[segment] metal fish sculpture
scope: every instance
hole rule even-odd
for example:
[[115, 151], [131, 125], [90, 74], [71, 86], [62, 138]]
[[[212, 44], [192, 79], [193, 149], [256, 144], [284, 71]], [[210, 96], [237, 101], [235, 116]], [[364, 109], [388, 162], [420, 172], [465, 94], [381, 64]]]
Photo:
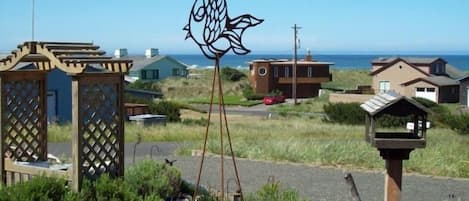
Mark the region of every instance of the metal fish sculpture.
[[247, 14], [242, 15], [235, 18], [230, 18], [228, 14], [226, 0], [195, 0], [189, 18], [189, 23], [185, 26], [183, 30], [187, 31], [186, 40], [191, 37], [199, 47], [205, 56], [210, 59], [219, 59], [224, 55], [231, 50], [236, 54], [240, 55], [244, 55], [250, 52], [242, 43], [242, 37], [244, 32], [247, 28], [255, 26], [263, 22], [264, 21]]

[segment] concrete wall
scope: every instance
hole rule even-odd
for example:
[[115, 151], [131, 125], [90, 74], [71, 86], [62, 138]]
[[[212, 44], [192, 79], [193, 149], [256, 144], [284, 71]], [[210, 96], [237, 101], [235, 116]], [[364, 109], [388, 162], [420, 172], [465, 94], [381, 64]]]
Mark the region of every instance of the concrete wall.
[[344, 94], [333, 93], [329, 94], [329, 101], [332, 103], [336, 103], [340, 102], [345, 103], [350, 103], [354, 102], [363, 103], [372, 98], [374, 95], [356, 94]]

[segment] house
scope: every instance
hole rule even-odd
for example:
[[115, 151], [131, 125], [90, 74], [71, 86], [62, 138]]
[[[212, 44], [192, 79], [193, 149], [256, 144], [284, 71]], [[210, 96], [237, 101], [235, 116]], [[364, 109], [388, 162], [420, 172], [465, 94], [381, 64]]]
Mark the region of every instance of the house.
[[[267, 94], [275, 90], [280, 90], [286, 97], [292, 97], [293, 79], [293, 67], [294, 63], [292, 60], [282, 59], [260, 59], [250, 62], [250, 68], [249, 79], [255, 94]], [[305, 59], [297, 61], [296, 86], [296, 91], [297, 97], [315, 97], [319, 95], [319, 91], [322, 82], [327, 82], [332, 80], [332, 76], [330, 72], [330, 67], [334, 63], [314, 61], [309, 51]]]
[[375, 94], [392, 90], [402, 95], [409, 97], [420, 97], [428, 99], [438, 103], [454, 103], [459, 101], [459, 83], [458, 78], [462, 77], [462, 73], [457, 69], [449, 64], [444, 60], [440, 58], [425, 58], [413, 57], [409, 58], [393, 57], [388, 58], [379, 58], [372, 61], [372, 68], [370, 74], [373, 78], [372, 86], [374, 90]]
[[460, 103], [468, 108], [469, 108], [469, 75], [466, 76], [459, 79], [460, 85], [460, 92], [459, 90], [460, 96]]
[[[48, 122], [62, 123], [71, 122], [72, 120], [72, 78], [64, 72], [57, 68], [55, 68], [47, 74], [47, 95], [47, 116]], [[144, 90], [138, 90], [125, 87], [124, 92], [131, 95], [136, 97], [150, 99], [157, 98], [161, 98], [163, 94]], [[14, 69], [21, 70], [25, 70], [38, 69], [34, 64], [27, 62], [20, 62]], [[103, 70], [103, 68], [96, 66], [89, 65], [85, 71], [88, 72], [99, 72]]]
[[144, 56], [129, 56], [126, 49], [117, 49], [115, 52], [115, 58], [124, 58], [132, 60], [134, 64], [132, 69], [129, 73], [130, 77], [144, 81], [155, 81], [162, 80], [169, 77], [187, 77], [187, 66], [184, 64], [169, 56], [159, 55], [159, 49], [151, 48], [146, 50]]

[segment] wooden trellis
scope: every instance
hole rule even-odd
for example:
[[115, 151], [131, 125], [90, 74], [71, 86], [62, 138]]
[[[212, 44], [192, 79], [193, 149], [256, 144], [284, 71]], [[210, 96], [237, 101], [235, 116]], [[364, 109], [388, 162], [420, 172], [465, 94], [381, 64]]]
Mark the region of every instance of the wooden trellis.
[[[124, 137], [123, 76], [131, 68], [132, 64], [131, 60], [115, 59], [104, 56], [105, 52], [99, 50], [99, 46], [90, 43], [34, 42], [26, 42], [4, 59], [0, 60], [0, 87], [1, 91], [0, 108], [0, 126], [1, 130], [0, 147], [1, 154], [0, 165], [0, 184], [11, 183], [25, 180], [39, 173], [51, 175], [46, 168], [39, 169], [16, 166], [12, 161], [29, 162], [39, 162], [47, 160], [47, 107], [46, 98], [47, 82], [46, 78], [47, 72], [55, 68], [59, 68], [72, 77], [72, 109], [73, 116], [72, 125], [72, 168], [64, 172], [55, 172], [59, 175], [66, 175], [72, 182], [73, 190], [79, 190], [83, 178], [94, 179], [105, 172], [116, 177], [124, 175]], [[103, 72], [96, 72], [90, 73], [84, 72], [88, 65], [95, 65], [103, 67]], [[33, 63], [36, 68], [25, 70], [15, 68], [21, 62]]]

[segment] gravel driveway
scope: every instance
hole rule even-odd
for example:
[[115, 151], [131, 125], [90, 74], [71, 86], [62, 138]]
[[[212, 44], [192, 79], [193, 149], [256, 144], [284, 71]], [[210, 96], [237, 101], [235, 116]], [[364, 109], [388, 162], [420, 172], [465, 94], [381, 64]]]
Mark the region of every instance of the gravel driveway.
[[[283, 187], [292, 188], [297, 190], [303, 198], [315, 201], [341, 201], [350, 200], [350, 191], [344, 180], [345, 172], [351, 172], [355, 179], [362, 200], [367, 201], [378, 201], [383, 200], [384, 175], [382, 172], [360, 171], [351, 171], [335, 168], [327, 168], [287, 163], [277, 163], [260, 161], [242, 160], [237, 161], [241, 177], [241, 181], [244, 192], [252, 192], [258, 189], [268, 181], [269, 177], [274, 177], [276, 181], [280, 181]], [[469, 201], [469, 179], [463, 179], [445, 178], [413, 175], [405, 175], [403, 178], [403, 201]], [[180, 156], [173, 155], [173, 151], [180, 145], [176, 143], [142, 143], [137, 148], [137, 160], [141, 160], [149, 157], [151, 148], [155, 144], [160, 148], [160, 152], [156, 153], [154, 159], [163, 162], [165, 158], [172, 160], [177, 160], [174, 165], [182, 171], [183, 178], [191, 182], [195, 182], [200, 161], [200, 157]], [[210, 187], [217, 187], [219, 184], [219, 171], [220, 157], [207, 157], [204, 167], [203, 179], [200, 184]], [[49, 152], [57, 155], [66, 156], [70, 156], [71, 148], [69, 144], [65, 143], [51, 143], [49, 146]], [[126, 164], [132, 165], [133, 144], [126, 144]], [[231, 160], [225, 160], [226, 164], [225, 167], [226, 173], [225, 178], [229, 179], [234, 178], [233, 173]], [[233, 191], [235, 182], [231, 181], [231, 186], [229, 192]]]

